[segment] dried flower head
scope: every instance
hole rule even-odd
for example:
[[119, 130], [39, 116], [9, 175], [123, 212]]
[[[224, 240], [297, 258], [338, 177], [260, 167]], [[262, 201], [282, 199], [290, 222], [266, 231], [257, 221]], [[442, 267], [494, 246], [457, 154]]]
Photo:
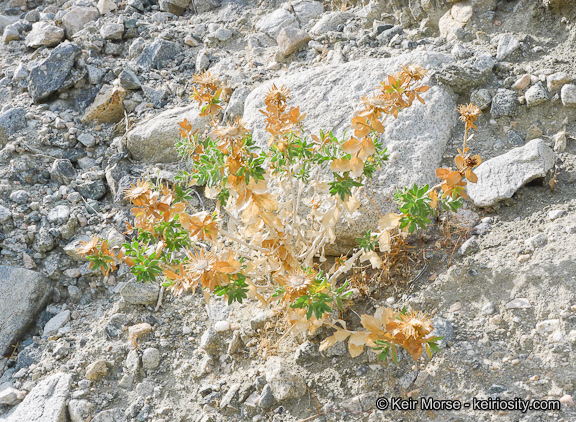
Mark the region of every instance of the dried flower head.
[[137, 185], [131, 184], [131, 187], [124, 190], [125, 198], [135, 203], [146, 199], [148, 194], [151, 190], [151, 186], [149, 181], [138, 180], [136, 184]]
[[397, 317], [396, 327], [394, 331], [394, 335], [401, 334], [407, 339], [415, 339], [417, 340], [425, 338], [433, 329], [431, 321], [427, 315], [421, 312], [416, 312], [412, 311], [405, 314], [402, 314]]
[[417, 64], [409, 64], [411, 65], [406, 65], [402, 66], [402, 72], [401, 72], [404, 76], [408, 77], [413, 80], [418, 81], [422, 80], [427, 74], [428, 70]]
[[193, 82], [199, 85], [208, 90], [215, 91], [220, 83], [220, 81], [208, 71], [205, 71], [199, 74], [194, 74], [193, 78]]
[[242, 121], [238, 117], [232, 124], [228, 124], [225, 126], [220, 126], [212, 131], [212, 136], [219, 139], [225, 143], [241, 141], [249, 131], [245, 127]]
[[88, 241], [84, 241], [80, 242], [80, 246], [76, 250], [78, 254], [82, 257], [84, 257], [88, 255], [92, 255], [96, 254], [98, 251], [97, 245], [98, 247], [99, 240], [98, 236], [92, 236], [90, 240]]
[[312, 283], [316, 275], [313, 271], [305, 271], [299, 268], [283, 276], [278, 277], [279, 284], [283, 286], [286, 291], [286, 295], [283, 299], [290, 302], [299, 297], [307, 293], [309, 287]]
[[476, 129], [474, 123], [482, 112], [480, 108], [471, 103], [467, 105], [460, 105], [457, 110], [460, 114], [460, 120], [466, 124], [466, 131], [470, 128]]
[[289, 89], [282, 85], [279, 89], [274, 83], [267, 93], [265, 97], [264, 101], [266, 105], [273, 105], [279, 107], [286, 103], [290, 98]]

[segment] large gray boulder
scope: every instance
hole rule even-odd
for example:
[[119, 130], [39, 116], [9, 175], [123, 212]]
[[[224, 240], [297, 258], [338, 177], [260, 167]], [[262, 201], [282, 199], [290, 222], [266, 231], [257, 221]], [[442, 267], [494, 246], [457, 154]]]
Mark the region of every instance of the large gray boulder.
[[76, 57], [81, 51], [77, 45], [70, 43], [59, 44], [48, 57], [35, 65], [31, 68], [29, 78], [29, 92], [35, 102], [44, 99], [62, 87], [72, 68]]
[[45, 379], [36, 385], [19, 405], [10, 412], [4, 422], [64, 422], [68, 420], [66, 406], [66, 402], [69, 396], [72, 379], [71, 374], [61, 373], [57, 373]]
[[[349, 127], [351, 119], [361, 97], [370, 93], [386, 76], [399, 70], [401, 65], [415, 63], [433, 71], [452, 61], [449, 56], [439, 53], [417, 52], [384, 59], [369, 59], [314, 69], [267, 82], [256, 89], [246, 98], [244, 120], [253, 131], [253, 138], [259, 146], [266, 147], [269, 138], [263, 117], [259, 110], [264, 107], [263, 97], [273, 83], [278, 87], [284, 85], [291, 90], [291, 105], [299, 105], [302, 113], [306, 113], [304, 124], [315, 135], [319, 130], [332, 131], [340, 138]], [[452, 130], [458, 121], [455, 103], [450, 93], [443, 86], [434, 86], [422, 95], [426, 104], [415, 103], [412, 107], [400, 113], [398, 119], [392, 118], [385, 122], [386, 130], [381, 140], [389, 152], [395, 152], [395, 159], [385, 164], [384, 168], [375, 173], [373, 183], [375, 200], [381, 212], [387, 212], [395, 208], [392, 199], [393, 193], [399, 188], [411, 186], [415, 183], [421, 185], [438, 182], [435, 171], [440, 165], [444, 151]], [[365, 211], [356, 213], [336, 227], [337, 242], [344, 248], [350, 247], [367, 228], [377, 228], [378, 214], [372, 205], [366, 203]]]
[[10, 346], [19, 340], [30, 326], [35, 322], [38, 315], [48, 303], [52, 294], [52, 288], [46, 278], [41, 274], [27, 269], [8, 266], [0, 266], [0, 316], [0, 350], [4, 353], [12, 353]]
[[175, 147], [175, 143], [178, 139], [181, 128], [178, 124], [186, 118], [192, 126], [192, 131], [199, 129], [201, 133], [206, 129], [208, 123], [207, 119], [199, 116], [200, 111], [197, 105], [177, 108], [163, 112], [148, 121], [139, 124], [127, 134], [127, 147], [134, 159], [151, 163], [174, 162], [178, 160], [178, 155]]
[[535, 179], [544, 177], [553, 166], [555, 161], [555, 154], [542, 139], [533, 139], [525, 145], [482, 163], [474, 172], [478, 177], [478, 182], [474, 184], [470, 183], [467, 186], [468, 195], [475, 205], [483, 207], [491, 206], [502, 200], [511, 198], [519, 188]]

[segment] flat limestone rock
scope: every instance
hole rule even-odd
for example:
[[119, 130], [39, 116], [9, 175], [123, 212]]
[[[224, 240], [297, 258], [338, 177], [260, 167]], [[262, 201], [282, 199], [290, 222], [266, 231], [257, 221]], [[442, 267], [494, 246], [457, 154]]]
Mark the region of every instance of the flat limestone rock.
[[57, 373], [45, 379], [36, 385], [19, 405], [14, 409], [3, 422], [64, 422], [68, 420], [67, 416], [66, 403], [70, 390], [72, 378], [71, 374]]
[[542, 139], [533, 139], [522, 147], [513, 149], [507, 153], [491, 159], [483, 163], [474, 171], [478, 178], [478, 182], [474, 184], [470, 182], [467, 186], [467, 193], [476, 206], [484, 207], [491, 206], [502, 200], [511, 198], [519, 188], [535, 179], [545, 177], [548, 171], [553, 167], [555, 160], [555, 154], [545, 143]]
[[49, 301], [52, 294], [52, 288], [46, 278], [40, 273], [22, 268], [7, 266], [0, 266], [0, 316], [0, 348], [3, 353], [12, 353], [10, 346], [20, 339]]

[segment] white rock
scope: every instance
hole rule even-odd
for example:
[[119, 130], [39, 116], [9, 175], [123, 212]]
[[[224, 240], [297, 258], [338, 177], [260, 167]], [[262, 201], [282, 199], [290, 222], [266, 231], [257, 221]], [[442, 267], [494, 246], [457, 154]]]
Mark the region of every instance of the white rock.
[[564, 336], [562, 332], [563, 331], [557, 330], [553, 332], [549, 337], [552, 342], [559, 342], [563, 340]]
[[323, 13], [324, 9], [322, 3], [318, 1], [308, 1], [307, 0], [303, 1], [293, 2], [292, 7], [299, 21], [303, 24], [305, 24], [318, 17]]
[[562, 131], [553, 136], [554, 144], [554, 151], [557, 152], [564, 152], [566, 148], [567, 144], [566, 131]]
[[200, 72], [201, 71], [208, 69], [210, 65], [210, 60], [208, 56], [208, 53], [203, 48], [198, 54], [196, 58], [196, 71]]
[[514, 35], [509, 33], [505, 33], [500, 37], [497, 49], [496, 60], [503, 60], [518, 50], [520, 46], [520, 42]]
[[478, 183], [467, 183], [467, 193], [476, 206], [490, 206], [501, 200], [511, 198], [520, 187], [534, 179], [544, 177], [553, 166], [555, 161], [555, 154], [542, 139], [533, 139], [524, 146], [513, 149], [507, 153], [484, 162], [473, 171], [478, 177]]
[[549, 97], [546, 89], [542, 83], [538, 82], [527, 90], [525, 94], [526, 103], [528, 107], [536, 106], [543, 103], [547, 101]]
[[[259, 110], [264, 106], [263, 97], [272, 84], [285, 85], [291, 92], [291, 104], [300, 106], [300, 111], [307, 114], [303, 124], [313, 133], [318, 133], [319, 129], [330, 130], [338, 137], [342, 137], [344, 131], [349, 128], [353, 112], [357, 109], [359, 98], [371, 93], [387, 75], [391, 74], [407, 63], [417, 63], [428, 69], [437, 69], [444, 63], [454, 62], [451, 57], [443, 54], [418, 52], [385, 59], [365, 59], [339, 65], [321, 67], [266, 82], [251, 92], [246, 100], [243, 119], [253, 131], [253, 140], [266, 149], [270, 135], [265, 130], [265, 123]], [[400, 113], [398, 119], [390, 119], [386, 124], [386, 131], [383, 137], [383, 145], [391, 152], [395, 146], [401, 154], [393, 163], [387, 163], [382, 170], [375, 173], [374, 186], [376, 200], [381, 211], [386, 212], [394, 207], [390, 196], [399, 188], [419, 184], [435, 183], [437, 179], [435, 172], [440, 163], [452, 129], [458, 123], [457, 116], [453, 113], [456, 105], [448, 92], [441, 86], [434, 86], [422, 96], [427, 104], [415, 103], [413, 107]], [[369, 227], [376, 227], [378, 218], [377, 213], [357, 212], [335, 230], [339, 243], [355, 244], [355, 240]], [[366, 208], [372, 210], [373, 205], [366, 203]]]
[[84, 145], [86, 147], [90, 148], [95, 146], [96, 144], [96, 138], [91, 134], [87, 133], [83, 133], [77, 137], [78, 141]]
[[263, 32], [275, 39], [283, 28], [294, 26], [298, 26], [295, 16], [285, 9], [281, 8], [276, 10], [269, 14], [264, 16], [256, 23], [255, 27], [257, 31]]
[[1, 205], [0, 206], [0, 223], [4, 223], [11, 219], [12, 215], [11, 211], [7, 208]]
[[336, 31], [338, 26], [345, 23], [345, 22], [352, 17], [352, 14], [348, 12], [337, 11], [324, 14], [312, 28], [311, 27], [310, 33], [314, 35], [321, 35], [327, 32], [332, 31]]
[[224, 42], [232, 38], [233, 32], [230, 30], [226, 28], [222, 27], [219, 27], [213, 34], [214, 37], [219, 40], [219, 41]]
[[62, 224], [68, 220], [70, 216], [70, 208], [65, 205], [58, 205], [50, 210], [48, 214], [47, 218], [50, 223], [57, 223]]
[[529, 300], [525, 298], [516, 298], [506, 304], [505, 307], [507, 309], [524, 309], [531, 308], [532, 306]]
[[44, 328], [42, 337], [49, 337], [58, 333], [58, 330], [66, 325], [70, 320], [71, 313], [68, 309], [59, 313], [47, 322]]
[[230, 325], [228, 321], [219, 321], [215, 323], [214, 329], [218, 332], [222, 332], [227, 331], [230, 329]]
[[561, 403], [569, 407], [573, 407], [574, 406], [574, 402], [572, 396], [570, 395], [563, 395], [559, 400]]
[[306, 31], [296, 28], [283, 28], [280, 32], [277, 38], [278, 47], [281, 54], [286, 57], [299, 49], [303, 46], [307, 44], [311, 39], [311, 38]]
[[576, 85], [572, 84], [567, 84], [562, 87], [561, 92], [561, 100], [563, 105], [569, 107], [576, 107]]
[[551, 220], [555, 220], [564, 216], [565, 214], [566, 216], [566, 211], [562, 210], [553, 210], [548, 213], [548, 218]]
[[115, 1], [113, 0], [99, 0], [97, 6], [99, 12], [103, 15], [111, 12], [117, 9], [117, 5]]
[[465, 3], [457, 3], [441, 17], [438, 24], [440, 31], [440, 36], [449, 40], [454, 40], [456, 37], [456, 30], [464, 28], [473, 15], [473, 7]]
[[160, 351], [156, 348], [148, 348], [143, 351], [142, 357], [142, 365], [145, 370], [154, 370], [159, 366], [161, 355]]
[[92, 414], [93, 414], [95, 409], [95, 405], [86, 400], [80, 400], [74, 399], [69, 401], [68, 407], [68, 411], [70, 415], [70, 422], [84, 422], [89, 419]]
[[57, 373], [46, 378], [37, 384], [29, 393], [26, 397], [3, 422], [25, 422], [65, 421], [67, 417], [66, 402], [69, 395], [72, 378], [72, 374]]
[[548, 320], [542, 321], [536, 324], [536, 332], [542, 335], [546, 335], [551, 333], [560, 329], [561, 325], [560, 324], [560, 320], [558, 319], [550, 319], [552, 320]]
[[121, 40], [123, 36], [124, 30], [124, 25], [116, 23], [111, 23], [101, 26], [100, 33], [103, 38], [107, 40]]
[[270, 386], [275, 399], [278, 401], [301, 397], [307, 392], [304, 383], [297, 374], [289, 370], [287, 362], [279, 357], [273, 356], [266, 363], [265, 369], [266, 381]]

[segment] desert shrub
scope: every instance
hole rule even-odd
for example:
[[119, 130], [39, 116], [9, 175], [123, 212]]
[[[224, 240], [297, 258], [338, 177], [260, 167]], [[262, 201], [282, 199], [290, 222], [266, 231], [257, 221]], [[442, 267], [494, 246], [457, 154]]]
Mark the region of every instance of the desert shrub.
[[[267, 307], [273, 305], [281, 309], [292, 333], [314, 332], [324, 325], [336, 331], [321, 343], [321, 350], [346, 340], [351, 357], [359, 355], [367, 344], [383, 359], [390, 355], [396, 362], [397, 347], [403, 348], [417, 360], [425, 350], [431, 356], [439, 338], [429, 336], [433, 329], [429, 316], [419, 312], [378, 308], [374, 315], [360, 315], [363, 330], [350, 330], [339, 316], [351, 306], [347, 274], [358, 262], [369, 262], [375, 269], [382, 266], [381, 254], [389, 252], [393, 243], [430, 224], [432, 216], [459, 209], [465, 196], [465, 184], [477, 181], [472, 169], [480, 163], [480, 157], [470, 155], [466, 144], [480, 110], [472, 104], [458, 108], [465, 126], [464, 144], [455, 160], [458, 169], [437, 169], [440, 182], [436, 186], [410, 187], [395, 194], [400, 213], [380, 213], [378, 227], [367, 231], [358, 240], [359, 247], [350, 256], [342, 257], [329, 269], [325, 265], [325, 248], [336, 241], [335, 226], [361, 206], [361, 199], [377, 207], [369, 185], [375, 171], [386, 163], [388, 156], [380, 140], [386, 118], [412, 106], [429, 89], [422, 82], [428, 72], [419, 66], [411, 65], [387, 77], [373, 93], [359, 100], [361, 107], [352, 117], [349, 136], [339, 137], [327, 130], [314, 135], [305, 129], [305, 115], [298, 106], [291, 105], [288, 88], [272, 86], [265, 96], [263, 114], [269, 139], [267, 148], [260, 148], [240, 119], [223, 126], [217, 123], [223, 107], [221, 82], [207, 72], [194, 76], [193, 100], [199, 104], [200, 115], [210, 120], [210, 133], [195, 132], [188, 121], [181, 122], [181, 137], [177, 144], [178, 152], [190, 166], [178, 176], [176, 185], [154, 188], [149, 181], [139, 181], [124, 193], [133, 204], [134, 226], [127, 225], [131, 241], [120, 247], [110, 248], [105, 241], [95, 238], [81, 247], [80, 252], [105, 274], [116, 269], [120, 261], [126, 263], [139, 281], [147, 282], [162, 278], [164, 286], [177, 296], [188, 290], [201, 289], [208, 301], [211, 294], [226, 297], [229, 303], [254, 297]], [[195, 186], [205, 186], [205, 196], [216, 201], [215, 211], [194, 212], [189, 204]]]

